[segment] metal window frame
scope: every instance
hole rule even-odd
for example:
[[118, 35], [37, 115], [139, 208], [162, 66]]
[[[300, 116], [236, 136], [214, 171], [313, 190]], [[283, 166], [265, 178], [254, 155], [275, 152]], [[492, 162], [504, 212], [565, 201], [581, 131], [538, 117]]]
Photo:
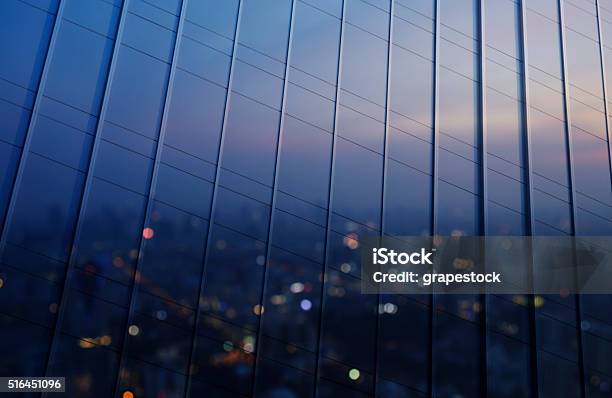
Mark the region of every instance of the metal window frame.
[[[527, 28], [527, 11], [525, 3], [526, 0], [520, 0], [519, 4], [520, 10], [520, 49], [522, 57], [521, 69], [521, 77], [522, 83], [521, 87], [523, 96], [522, 103], [522, 127], [523, 131], [522, 144], [523, 156], [526, 161], [524, 165], [524, 175], [527, 192], [523, 195], [527, 203], [526, 210], [527, 208], [527, 235], [533, 236], [535, 229], [535, 223], [533, 201], [533, 171], [531, 151], [530, 117], [529, 74]], [[535, 304], [534, 295], [528, 295], [528, 312], [530, 327], [530, 343], [529, 347], [530, 353], [530, 392], [534, 398], [539, 397], [538, 374], [538, 355], [536, 343], [536, 327]], [[530, 270], [533, 270], [533, 259], [530, 257]]]
[[235, 65], [241, 21], [242, 22], [243, 0], [239, 0], [236, 14], [234, 34], [230, 63], [228, 82], [225, 99], [222, 124], [217, 154], [217, 160], [215, 169], [213, 190], [208, 222], [206, 241], [204, 247], [205, 251], [202, 266], [199, 285], [197, 293], [198, 297], [192, 332], [191, 347], [187, 364], [187, 381], [185, 385], [185, 396], [189, 396], [191, 391], [193, 375], [193, 362], [196, 350], [196, 345], [198, 338], [198, 326], [202, 309], [201, 299], [204, 285], [212, 240], [212, 232], [214, 224], [214, 217], [218, 194], [220, 170], [223, 157], [223, 152], [226, 133], [228, 115], [230, 95], [232, 91]]
[[608, 159], [610, 171], [611, 189], [612, 192], [612, 141], [610, 128], [608, 96], [605, 63], [605, 56], [603, 40], [602, 25], [600, 7], [600, 0], [595, 0], [595, 4], [597, 17], [597, 25], [599, 48], [600, 61], [601, 75], [603, 87], [602, 86], [603, 95], [606, 131]]
[[[438, 233], [438, 202], [439, 186], [438, 182], [439, 168], [439, 138], [440, 134], [439, 127], [439, 93], [440, 89], [439, 85], [440, 65], [440, 30], [441, 26], [440, 15], [440, 2], [443, 0], [435, 0], [434, 41], [434, 63], [433, 86], [433, 124], [432, 147], [432, 162], [431, 166], [432, 172], [431, 203], [431, 215], [430, 236], [435, 237]], [[433, 348], [435, 329], [436, 324], [435, 319], [436, 296], [432, 293], [429, 300], [429, 326], [428, 357], [429, 365], [427, 377], [428, 381], [428, 395], [434, 397], [436, 394], [434, 379], [434, 348]]]
[[337, 70], [334, 111], [330, 169], [330, 175], [328, 187], [327, 213], [324, 249], [324, 261], [321, 274], [320, 273], [321, 283], [319, 321], [317, 335], [317, 341], [315, 354], [314, 377], [314, 397], [318, 396], [319, 388], [320, 371], [322, 334], [324, 324], [325, 304], [325, 293], [327, 282], [327, 268], [329, 261], [329, 251], [331, 230], [332, 208], [332, 204], [334, 199], [333, 190], [335, 178], [335, 171], [338, 131], [337, 132], [338, 121], [340, 85], [342, 77], [342, 69], [343, 65], [342, 60], [344, 41], [346, 18], [346, 8], [348, 0], [342, 0], [342, 6], [341, 10]]
[[[390, 91], [393, 39], [394, 16], [395, 10], [395, 0], [390, 0], [387, 61], [386, 80], [385, 114], [384, 129], [383, 152], [383, 163], [381, 193], [381, 213], [379, 222], [380, 226], [380, 235], [381, 239], [385, 233], [385, 223], [386, 181], [388, 170], [389, 125], [390, 103]], [[373, 369], [373, 396], [376, 397], [378, 393], [378, 388], [380, 373], [378, 364], [380, 359], [380, 341], [379, 341], [381, 322], [381, 294], [378, 292], [376, 306], [376, 321], [374, 333], [375, 339], [375, 351]]]
[[66, 304], [70, 289], [74, 270], [77, 259], [78, 243], [83, 229], [82, 222], [85, 212], [86, 204], [90, 194], [93, 181], [93, 168], [96, 161], [101, 139], [101, 132], [109, 105], [109, 95], [117, 66], [117, 59], [123, 36], [127, 17], [130, 0], [123, 0], [122, 7], [118, 22], [113, 49], [109, 63], [109, 67], [104, 90], [102, 97], [102, 101], [96, 127], [93, 143], [90, 154], [86, 173], [86, 177], [80, 201], [78, 214], [75, 221], [74, 232], [68, 261], [61, 289], [61, 293], [60, 300], [58, 304], [58, 314], [55, 321], [51, 338], [51, 343], [46, 366], [45, 374], [49, 374], [50, 369], [57, 350], [58, 342], [61, 335], [61, 328], [66, 312]]
[[259, 369], [259, 362], [262, 358], [261, 350], [263, 335], [263, 316], [265, 309], [264, 305], [267, 285], [268, 271], [270, 264], [270, 257], [272, 246], [272, 241], [273, 225], [275, 220], [278, 185], [279, 166], [281, 154], [285, 121], [286, 101], [288, 82], [288, 77], [291, 59], [294, 21], [297, 0], [291, 0], [291, 9], [289, 25], [289, 30], [287, 43], [281, 104], [278, 133], [276, 139], [276, 150], [274, 166], [272, 193], [270, 212], [270, 216], [268, 221], [267, 238], [264, 267], [262, 278], [262, 286], [259, 301], [261, 311], [258, 315], [258, 321], [257, 336], [254, 355], [254, 362], [252, 378], [252, 394], [255, 394], [257, 383], [257, 372]]
[[[162, 153], [167, 130], [168, 116], [175, 78], [176, 73], [178, 56], [186, 17], [186, 9], [189, 0], [182, 0], [180, 12], [178, 16], [179, 20], [174, 44], [164, 102], [159, 134], [156, 147], [156, 152], [154, 156], [154, 164], [150, 182], [149, 191], [146, 201], [146, 208], [141, 229], [142, 231], [149, 224], [153, 208], [159, 174]], [[128, 311], [122, 343], [117, 371], [115, 389], [115, 396], [119, 396], [121, 385], [121, 378], [122, 370], [127, 362], [129, 347], [129, 327], [133, 320], [135, 315], [135, 311], [137, 291], [139, 284], [138, 278], [143, 261], [143, 256], [147, 243], [143, 235], [141, 235], [139, 243], [137, 261], [134, 270], [134, 274], [132, 286], [130, 287]]]
[[0, 253], [4, 253], [8, 237], [8, 229], [13, 220], [15, 207], [17, 203], [17, 198], [22, 181], [33, 137], [33, 133], [39, 113], [44, 90], [45, 90], [51, 62], [54, 52], [58, 36], [59, 29], [62, 24], [63, 16], [67, 0], [58, 0], [58, 5], [49, 40], [49, 44], [46, 51], [43, 65], [35, 96], [33, 107], [31, 111], [27, 129], [25, 134], [24, 141], [13, 182], [9, 201], [0, 235]]
[[[576, 201], [575, 178], [574, 169], [571, 114], [570, 101], [570, 95], [568, 79], [565, 22], [565, 13], [564, 0], [558, 0], [558, 12], [560, 35], [562, 70], [562, 74], [564, 91], [565, 131], [565, 137], [567, 153], [568, 170], [569, 174], [571, 213], [571, 235], [576, 236], [577, 231], [576, 224], [577, 216]], [[578, 363], [580, 379], [580, 390], [582, 398], [586, 397], [585, 372], [583, 360], [583, 342], [581, 322], [581, 302], [579, 294], [575, 294], [575, 307], [576, 331], [578, 346]]]

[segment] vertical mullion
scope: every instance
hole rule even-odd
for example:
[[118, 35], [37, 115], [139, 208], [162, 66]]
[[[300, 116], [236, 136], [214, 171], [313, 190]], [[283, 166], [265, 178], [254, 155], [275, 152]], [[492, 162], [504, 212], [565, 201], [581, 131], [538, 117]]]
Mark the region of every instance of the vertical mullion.
[[323, 324], [325, 297], [325, 289], [327, 282], [327, 266], [329, 259], [329, 248], [330, 244], [333, 192], [335, 172], [336, 147], [338, 134], [337, 133], [339, 104], [339, 100], [342, 64], [342, 58], [346, 8], [347, 0], [342, 0], [342, 6], [340, 20], [340, 33], [338, 51], [337, 74], [335, 96], [333, 128], [330, 169], [330, 175], [328, 187], [327, 213], [325, 239], [324, 248], [324, 260], [320, 277], [321, 282], [320, 309], [315, 361], [315, 371], [313, 396], [318, 397], [319, 382], [318, 381], [320, 373], [319, 371], [321, 352], [321, 345]]
[[59, 3], [45, 56], [45, 59], [38, 84], [33, 107], [29, 119], [24, 142], [18, 164], [17, 171], [14, 178], [10, 197], [3, 225], [0, 231], [0, 253], [4, 252], [8, 235], [8, 228], [13, 219], [15, 207], [17, 203], [17, 197], [22, 180], [29, 151], [31, 144], [34, 127], [37, 119], [41, 101], [46, 86], [51, 60], [57, 39], [59, 30], [61, 23], [66, 2], [65, 0], [58, 0]]
[[284, 74], [278, 133], [276, 139], [276, 153], [274, 167], [272, 193], [270, 216], [268, 224], [266, 250], [263, 274], [262, 279], [262, 286], [259, 303], [261, 309], [258, 316], [258, 324], [254, 363], [252, 386], [252, 395], [254, 395], [257, 381], [257, 372], [259, 368], [258, 364], [261, 359], [261, 348], [263, 335], [262, 328], [263, 324], [265, 294], [267, 285], [267, 281], [268, 269], [270, 265], [270, 254], [272, 246], [272, 235], [277, 197], [279, 165], [282, 143], [282, 136], [284, 129], [289, 66], [291, 58], [291, 52], [293, 33], [293, 27], [295, 15], [295, 4], [297, 0], [292, 0], [289, 27]]
[[[523, 92], [522, 108], [523, 114], [523, 155], [525, 160], [524, 171], [524, 176], [526, 183], [527, 191], [525, 197], [527, 204], [527, 235], [532, 237], [535, 230], [535, 224], [533, 202], [533, 187], [531, 147], [531, 136], [529, 132], [530, 122], [529, 73], [527, 43], [527, 12], [525, 4], [525, 0], [520, 0], [520, 47], [522, 58], [522, 84], [521, 88]], [[528, 297], [528, 307], [530, 327], [530, 362], [531, 384], [531, 393], [534, 398], [538, 397], [539, 393], [538, 384], [538, 358], [536, 342], [536, 322], [533, 289], [533, 257], [530, 255], [529, 259], [530, 263], [530, 283], [531, 293]]]
[[[479, 39], [480, 43], [479, 52], [479, 63], [480, 96], [479, 100], [480, 126], [480, 203], [481, 210], [480, 215], [480, 235], [488, 235], [488, 189], [487, 176], [488, 170], [487, 153], [488, 153], [487, 140], [486, 77], [486, 67], [485, 18], [485, 0], [479, 0]], [[487, 327], [486, 316], [487, 302], [486, 287], [485, 291], [479, 295], [480, 301], [481, 342], [480, 361], [480, 374], [481, 378], [480, 387], [481, 397], [487, 397]], [[483, 261], [486, 261], [486, 244], [482, 249]]]
[[[185, 11], [188, 0], [182, 0], [171, 63], [160, 126], [160, 131], [157, 142], [153, 168], [147, 200], [145, 214], [143, 221], [143, 229], [149, 222], [153, 206], [156, 191], [162, 152], [166, 134], [170, 100], [172, 94], [177, 65], [178, 54], [185, 20]], [[139, 285], [139, 270], [142, 266], [144, 250], [146, 246], [146, 241], [141, 233], [138, 251], [138, 256], [134, 271], [134, 279], [131, 287], [127, 318], [120, 355], [119, 364], [117, 371], [115, 390], [115, 395], [117, 395], [120, 387], [120, 376], [122, 367], [125, 365], [127, 354], [128, 327], [132, 322], [134, 317], [136, 292]]]
[[[395, 6], [395, 0], [390, 0], [390, 7], [388, 37], [388, 47], [387, 60], [386, 83], [385, 116], [384, 138], [383, 143], [383, 164], [381, 198], [380, 238], [384, 237], [385, 206], [386, 176], [387, 176], [388, 164], [389, 126], [390, 102], [390, 91], [391, 69], [392, 58], [393, 36], [393, 25]], [[379, 291], [377, 294], [376, 316], [375, 333], [375, 350], [374, 373], [374, 383], [373, 396], [377, 397], [379, 379], [378, 381], [379, 366], [378, 368], [380, 345], [379, 339], [380, 335], [380, 327], [381, 319], [380, 315], [381, 309], [381, 295]]]
[[[558, 0], [558, 6], [561, 42], [562, 73], [564, 92], [565, 122], [565, 134], [567, 153], [567, 157], [569, 176], [571, 207], [571, 225], [572, 235], [576, 236], [576, 222], [577, 216], [576, 201], [575, 181], [572, 144], [572, 128], [570, 106], [569, 89], [567, 65], [567, 59], [565, 29], [565, 23], [564, 0]], [[585, 385], [585, 375], [583, 363], [583, 348], [581, 322], [581, 315], [580, 296], [577, 291], [575, 294], [576, 330], [578, 343], [578, 361], [580, 380], [580, 389], [582, 398], [586, 396]], [[576, 267], [576, 258], [574, 249], [574, 267]]]
[[599, 0], [595, 0], [597, 19], [597, 25], [599, 45], [600, 63], [603, 88], [602, 86], [604, 105], [605, 120], [607, 144], [608, 144], [608, 158], [610, 170], [611, 184], [612, 182], [612, 145], [609, 121], [609, 109], [607, 92], [606, 69], [605, 71], [604, 49], [602, 29], [602, 23], [600, 9]]
[[192, 379], [192, 362], [195, 355], [198, 326], [202, 309], [201, 300], [202, 291], [206, 274], [206, 269], [209, 257], [209, 248], [211, 244], [211, 238], [214, 221], [214, 211], [216, 206], [220, 172], [227, 125], [228, 114], [230, 95], [233, 83], [234, 72], [240, 28], [243, 0], [239, 0], [235, 24], [234, 37], [230, 62], [229, 75], [227, 88], [224, 106], [221, 133], [218, 147], [211, 204], [209, 214], [204, 257], [202, 264], [202, 268], [199, 285], [197, 305], [192, 333], [192, 344], [188, 359], [187, 376], [187, 382], [185, 386], [185, 395], [186, 397], [190, 394]]
[[[431, 205], [431, 233], [432, 239], [437, 233], [437, 228], [438, 214], [437, 210], [438, 204], [438, 185], [439, 143], [439, 95], [440, 43], [440, 0], [435, 0], [434, 41], [434, 65], [433, 88], [433, 125], [432, 148], [433, 153], [431, 166], [432, 172]], [[435, 295], [432, 290], [430, 297], [429, 330], [428, 355], [429, 364], [428, 375], [428, 395], [432, 397], [435, 396], [434, 379], [434, 353], [433, 346], [434, 342], [435, 324]]]
[[117, 65], [117, 58], [123, 35], [126, 20], [127, 12], [130, 0], [124, 0], [123, 2], [112, 52], [109, 69], [102, 98], [100, 113], [98, 117], [94, 139], [87, 168], [85, 182], [82, 193], [82, 197], [79, 206], [79, 211], [76, 219], [73, 239], [65, 274], [62, 286], [58, 312], [56, 319], [45, 373], [48, 374], [53, 357], [57, 348], [57, 342], [60, 336], [60, 331], [62, 322], [65, 315], [67, 298], [76, 261], [77, 245], [83, 228], [82, 224], [86, 204], [91, 190], [91, 186], [93, 182], [93, 167], [95, 163], [101, 139], [101, 132], [108, 108], [109, 104], [109, 95], [115, 72]]
[[485, 0], [480, 0], [479, 7], [479, 32], [480, 46], [479, 50], [480, 54], [479, 60], [480, 60], [479, 70], [480, 84], [480, 97], [479, 102], [481, 118], [480, 123], [480, 159], [481, 165], [480, 172], [481, 208], [480, 231], [482, 235], [487, 235], [488, 229], [488, 195], [487, 172], [488, 163], [487, 160], [487, 140], [486, 89], [486, 70], [485, 66], [486, 62], [486, 52], [484, 18], [485, 8]]

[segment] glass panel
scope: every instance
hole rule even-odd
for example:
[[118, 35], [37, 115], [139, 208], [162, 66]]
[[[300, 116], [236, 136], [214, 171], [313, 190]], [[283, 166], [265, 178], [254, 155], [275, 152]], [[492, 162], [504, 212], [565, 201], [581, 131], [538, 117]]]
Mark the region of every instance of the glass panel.
[[[333, 196], [334, 200], [332, 209], [336, 213], [373, 228], [378, 228], [380, 223], [380, 210], [382, 171], [383, 161], [382, 156], [342, 139], [338, 139], [337, 144], [336, 162], [334, 166], [336, 170]], [[357, 185], [356, 181], [361, 181]]]
[[[291, 6], [291, 1], [287, 0], [246, 0], [243, 3], [239, 42], [281, 62], [285, 62], [288, 36]], [[267, 27], [264, 29], [260, 28], [263, 26]]]
[[276, 148], [276, 141], [279, 125], [279, 112], [233, 92], [230, 97], [225, 140], [223, 151], [222, 166], [228, 169], [267, 185], [271, 186], [272, 182]]
[[332, 136], [316, 128], [312, 127], [289, 116], [285, 116], [285, 121], [283, 133], [283, 141], [279, 164], [278, 188], [283, 191], [321, 207], [327, 208], [327, 203], [329, 184], [329, 171], [331, 160], [331, 146]]
[[[384, 106], [386, 97], [386, 79], [388, 42], [351, 25], [346, 25], [344, 29], [342, 63], [343, 67], [341, 84], [342, 88], [365, 99], [381, 106]], [[369, 62], [364, 64], [363, 60], [363, 54], [369, 54]]]

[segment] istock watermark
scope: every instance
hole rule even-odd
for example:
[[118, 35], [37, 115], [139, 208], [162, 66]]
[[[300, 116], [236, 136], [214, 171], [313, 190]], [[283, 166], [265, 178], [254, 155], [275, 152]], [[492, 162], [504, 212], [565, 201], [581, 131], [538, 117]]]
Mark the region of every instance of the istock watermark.
[[427, 252], [425, 248], [421, 248], [420, 252], [411, 252], [413, 253], [399, 252], [399, 253], [392, 249], [382, 248], [373, 248], [373, 253], [372, 258], [373, 264], [379, 264], [383, 265], [388, 263], [396, 265], [399, 264], [403, 265], [410, 264], [433, 264], [431, 258], [435, 250]]
[[502, 236], [453, 236], [417, 237], [403, 236], [399, 237], [369, 238], [362, 239], [362, 293], [439, 294], [559, 294], [579, 293], [584, 294], [612, 294], [612, 237], [606, 236], [602, 237], [516, 236], [512, 237]]

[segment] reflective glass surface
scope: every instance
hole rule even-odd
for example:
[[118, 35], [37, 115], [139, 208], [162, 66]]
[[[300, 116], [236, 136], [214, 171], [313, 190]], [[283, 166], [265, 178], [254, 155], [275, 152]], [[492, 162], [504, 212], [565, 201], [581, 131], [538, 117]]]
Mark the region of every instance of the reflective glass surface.
[[603, 397], [612, 395], [612, 299], [607, 296], [446, 296], [362, 295], [360, 239], [371, 236], [433, 235], [608, 235], [612, 233], [611, 147], [612, 0], [2, 0], [0, 10], [0, 376], [66, 376], [68, 397], [101, 397]]

